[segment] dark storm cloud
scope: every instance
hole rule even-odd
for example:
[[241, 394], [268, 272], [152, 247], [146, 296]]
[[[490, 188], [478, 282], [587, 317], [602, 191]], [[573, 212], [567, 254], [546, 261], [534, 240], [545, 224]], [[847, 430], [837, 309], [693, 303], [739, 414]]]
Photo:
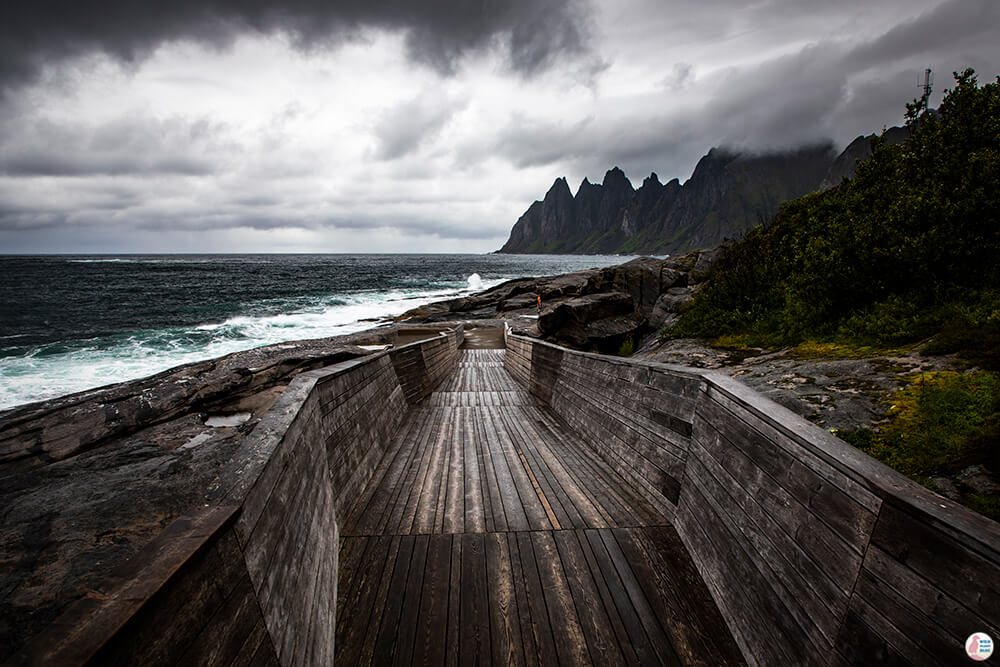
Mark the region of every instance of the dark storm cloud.
[[[919, 94], [916, 83], [925, 66], [935, 68], [937, 97], [951, 82], [951, 70], [970, 66], [981, 67], [980, 80], [991, 80], [1000, 67], [1000, 49], [996, 48], [997, 28], [1000, 24], [1000, 2], [989, 0], [953, 0], [915, 17], [898, 14], [897, 23], [886, 23], [884, 31], [863, 40], [849, 40], [846, 35], [831, 34], [788, 53], [756, 63], [722, 69], [697, 83], [705, 93], [702, 105], [673, 106], [671, 99], [684, 100], [684, 86], [694, 77], [686, 65], [665, 66], [661, 102], [638, 101], [630, 114], [599, 114], [578, 128], [550, 121], [516, 117], [498, 131], [493, 149], [516, 167], [564, 164], [573, 172], [598, 181], [609, 166], [620, 165], [635, 183], [653, 169], [665, 180], [677, 176], [683, 181], [701, 156], [715, 145], [748, 151], [788, 150], [833, 139], [838, 150], [859, 134], [879, 132], [885, 125], [902, 124], [905, 103]], [[785, 2], [764, 2], [752, 9], [759, 24], [768, 12], [779, 13], [789, 8]], [[716, 11], [726, 4], [724, 0], [708, 4]]]
[[521, 168], [546, 165], [565, 159], [578, 158], [582, 152], [591, 150], [594, 133], [588, 128], [593, 118], [585, 118], [570, 125], [560, 122], [534, 120], [519, 114], [511, 119], [506, 126], [498, 131], [495, 145], [491, 148], [507, 159], [515, 166]]
[[376, 158], [384, 160], [392, 160], [405, 156], [436, 136], [454, 115], [463, 109], [465, 105], [453, 102], [445, 97], [425, 95], [392, 108], [383, 113], [376, 124], [374, 131], [378, 145], [375, 152]]
[[580, 56], [589, 48], [589, 7], [585, 0], [306, 0], [173, 0], [169, 2], [103, 2], [84, 0], [55, 2], [12, 0], [0, 8], [0, 84], [4, 89], [33, 79], [45, 64], [92, 52], [105, 53], [124, 62], [138, 62], [166, 41], [188, 39], [223, 47], [244, 32], [287, 34], [297, 46], [306, 49], [351, 37], [360, 27], [404, 31], [411, 56], [444, 72], [452, 72], [464, 54], [500, 43], [512, 69], [526, 75], [548, 66], [561, 55]]
[[988, 46], [995, 53], [1000, 50], [997, 44], [997, 28], [1000, 24], [1000, 4], [994, 0], [951, 0], [924, 14], [903, 22], [889, 30], [880, 37], [853, 50], [845, 60], [846, 65], [860, 66], [892, 62], [912, 56], [919, 56], [938, 49], [943, 49], [960, 54], [964, 51], [973, 52], [981, 51], [981, 47]]
[[229, 147], [218, 138], [225, 130], [220, 124], [202, 120], [169, 119], [163, 120], [141, 117], [121, 118], [114, 122], [93, 126], [81, 122], [58, 124], [47, 119], [23, 116], [4, 123], [0, 135], [0, 174], [16, 177], [49, 176], [148, 175], [172, 175], [191, 176], [204, 175], [214, 172], [220, 150]]

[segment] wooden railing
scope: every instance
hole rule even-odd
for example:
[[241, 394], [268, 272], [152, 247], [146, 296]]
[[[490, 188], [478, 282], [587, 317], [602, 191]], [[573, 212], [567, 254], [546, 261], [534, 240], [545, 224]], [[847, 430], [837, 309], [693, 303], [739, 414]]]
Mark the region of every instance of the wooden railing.
[[124, 566], [8, 659], [8, 665], [135, 665], [244, 664], [333, 665], [340, 520], [353, 497], [364, 487], [409, 409], [409, 403], [422, 401], [455, 367], [461, 335], [460, 326], [426, 340], [298, 375], [246, 439], [220, 476], [218, 489], [207, 497], [214, 503], [174, 522]]
[[505, 364], [513, 376], [568, 423], [584, 441], [660, 506], [672, 520], [750, 664], [956, 664], [966, 660], [963, 643], [975, 631], [1000, 637], [1000, 525], [925, 489], [798, 416], [721, 373], [576, 352], [533, 339], [508, 334]]

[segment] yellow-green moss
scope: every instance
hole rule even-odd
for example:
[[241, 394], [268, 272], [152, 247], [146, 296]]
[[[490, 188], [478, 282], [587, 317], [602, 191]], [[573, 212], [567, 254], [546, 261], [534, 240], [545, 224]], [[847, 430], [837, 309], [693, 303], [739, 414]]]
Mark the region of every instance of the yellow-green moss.
[[790, 357], [802, 360], [824, 358], [853, 359], [865, 359], [877, 357], [891, 357], [907, 355], [912, 351], [912, 347], [906, 347], [884, 348], [840, 342], [828, 342], [809, 341], [801, 343], [790, 350]]

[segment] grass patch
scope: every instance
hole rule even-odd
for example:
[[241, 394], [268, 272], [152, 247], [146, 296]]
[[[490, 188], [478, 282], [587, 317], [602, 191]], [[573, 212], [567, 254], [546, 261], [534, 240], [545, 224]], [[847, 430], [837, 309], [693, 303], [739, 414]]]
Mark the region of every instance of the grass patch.
[[[860, 450], [933, 490], [937, 490], [930, 478], [938, 476], [948, 477], [969, 466], [980, 464], [993, 471], [1000, 469], [1000, 376], [990, 372], [961, 373], [949, 371], [911, 375], [906, 386], [891, 395], [887, 423], [876, 430], [866, 428], [836, 432], [839, 437]], [[1000, 521], [1000, 496], [977, 493], [964, 493], [959, 500], [974, 510]]]
[[927, 476], [952, 473], [968, 465], [981, 462], [983, 452], [979, 441], [987, 426], [1000, 412], [1000, 378], [992, 373], [982, 372], [964, 374], [950, 371], [911, 375], [907, 386], [893, 394], [889, 411], [890, 422], [878, 432], [884, 448], [879, 454], [887, 464], [905, 474]]

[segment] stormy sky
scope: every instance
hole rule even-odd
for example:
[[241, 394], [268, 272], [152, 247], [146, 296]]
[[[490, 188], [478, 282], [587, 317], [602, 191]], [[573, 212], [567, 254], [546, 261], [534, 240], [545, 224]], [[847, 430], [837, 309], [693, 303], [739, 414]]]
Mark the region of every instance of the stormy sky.
[[753, 151], [785, 149], [830, 139], [840, 148], [856, 136], [901, 123], [905, 103], [919, 94], [918, 77], [927, 66], [935, 70], [934, 106], [956, 70], [974, 67], [983, 83], [1000, 73], [1000, 4], [994, 0], [755, 0], [620, 0], [600, 3], [583, 0], [175, 0], [168, 3], [11, 1], [0, 8], [0, 253], [225, 252], [488, 252], [503, 244], [515, 219], [559, 177], [600, 181], [608, 167], [621, 166], [636, 185], [651, 171], [686, 180], [699, 157], [718, 144]]

